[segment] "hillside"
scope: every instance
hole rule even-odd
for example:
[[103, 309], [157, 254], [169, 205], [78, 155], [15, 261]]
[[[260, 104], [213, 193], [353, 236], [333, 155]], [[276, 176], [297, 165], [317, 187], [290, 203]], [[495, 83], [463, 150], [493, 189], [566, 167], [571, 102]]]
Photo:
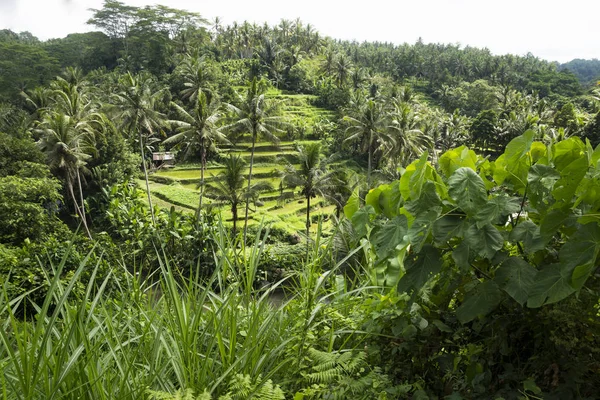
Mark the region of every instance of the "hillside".
[[[532, 55], [495, 55], [485, 48], [438, 43], [351, 42], [325, 37], [300, 19], [268, 24], [207, 22], [197, 13], [161, 5], [138, 7], [107, 0], [89, 12], [88, 24], [97, 31], [42, 42], [30, 34], [0, 30], [0, 374], [1, 400], [89, 399], [94, 400], [325, 400], [596, 399], [600, 388], [600, 88], [580, 83], [594, 74], [592, 64], [572, 62], [579, 75]], [[416, 4], [423, 30], [433, 25], [421, 3]], [[172, 152], [174, 165], [163, 165], [154, 156]], [[388, 9], [366, 5], [381, 14]], [[401, 12], [394, 29], [403, 26]]]

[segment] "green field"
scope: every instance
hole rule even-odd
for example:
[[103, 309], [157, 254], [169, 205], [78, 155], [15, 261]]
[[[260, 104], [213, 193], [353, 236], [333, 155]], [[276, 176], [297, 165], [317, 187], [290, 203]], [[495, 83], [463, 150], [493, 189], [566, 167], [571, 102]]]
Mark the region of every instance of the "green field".
[[[278, 159], [281, 157], [294, 157], [297, 153], [294, 146], [315, 142], [310, 140], [302, 140], [294, 141], [283, 138], [276, 144], [266, 141], [258, 141], [255, 146], [255, 156], [256, 162], [253, 168], [253, 183], [266, 182], [272, 186], [272, 190], [261, 193], [257, 205], [251, 205], [249, 224], [255, 224], [264, 220], [290, 232], [304, 230], [306, 205], [298, 189], [294, 190], [294, 198], [283, 202], [279, 201], [281, 176], [289, 164], [287, 160]], [[170, 169], [162, 169], [151, 175], [150, 189], [155, 205], [164, 208], [175, 206], [178, 210], [193, 213], [199, 201], [200, 164], [180, 164]], [[314, 106], [310, 102], [314, 96], [281, 94], [281, 91], [274, 90], [269, 93], [269, 97], [278, 99], [283, 101], [282, 113], [284, 118], [293, 123], [302, 120], [310, 133], [314, 123], [320, 119], [331, 116], [331, 112]], [[251, 155], [251, 143], [249, 135], [243, 135], [240, 141], [230, 146], [224, 146], [219, 157], [226, 157], [230, 154], [239, 155], [249, 162]], [[323, 198], [311, 199], [311, 216], [320, 215], [328, 218], [334, 211], [334, 206], [327, 204]], [[217, 180], [224, 169], [218, 162], [212, 161], [205, 170], [205, 178], [208, 185]], [[231, 212], [227, 204], [216, 207], [216, 212], [220, 213], [227, 224], [231, 224]], [[239, 217], [243, 218], [244, 204], [239, 207]], [[215, 202], [205, 197], [204, 204], [210, 204]], [[293, 168], [299, 168], [300, 164], [294, 163]], [[289, 187], [285, 192], [290, 192]], [[142, 188], [143, 182], [139, 182]], [[319, 206], [323, 202], [324, 206]]]

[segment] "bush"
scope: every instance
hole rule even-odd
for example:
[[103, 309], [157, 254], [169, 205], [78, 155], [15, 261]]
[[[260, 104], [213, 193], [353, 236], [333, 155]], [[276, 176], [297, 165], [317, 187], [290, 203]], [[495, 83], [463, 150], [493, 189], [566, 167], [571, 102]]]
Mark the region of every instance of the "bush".
[[268, 247], [264, 253], [259, 265], [260, 268], [266, 276], [268, 282], [274, 282], [282, 278], [287, 273], [297, 270], [304, 262], [306, 255], [306, 247], [299, 244], [292, 245], [290, 244], [278, 243]]

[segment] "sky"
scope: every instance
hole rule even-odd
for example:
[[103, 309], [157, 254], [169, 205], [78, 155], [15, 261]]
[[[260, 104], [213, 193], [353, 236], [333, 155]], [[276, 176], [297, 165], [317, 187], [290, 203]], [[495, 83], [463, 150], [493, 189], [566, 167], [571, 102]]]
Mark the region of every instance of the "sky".
[[[300, 18], [303, 22], [312, 24], [322, 35], [345, 40], [415, 43], [420, 37], [426, 43], [457, 43], [463, 46], [486, 47], [494, 54], [511, 54], [524, 55], [530, 52], [538, 57], [552, 61], [565, 62], [575, 58], [600, 58], [600, 1], [596, 0], [412, 0], [345, 0], [278, 0], [120, 0], [129, 5], [138, 6], [162, 4], [175, 8], [198, 12], [210, 21], [218, 16], [227, 24], [246, 20], [250, 22], [277, 24], [282, 18], [290, 19]], [[18, 32], [27, 30], [42, 40], [65, 36], [70, 33], [90, 31], [94, 28], [85, 24], [92, 14], [89, 9], [102, 7], [103, 0], [0, 0], [0, 29], [10, 29]]]

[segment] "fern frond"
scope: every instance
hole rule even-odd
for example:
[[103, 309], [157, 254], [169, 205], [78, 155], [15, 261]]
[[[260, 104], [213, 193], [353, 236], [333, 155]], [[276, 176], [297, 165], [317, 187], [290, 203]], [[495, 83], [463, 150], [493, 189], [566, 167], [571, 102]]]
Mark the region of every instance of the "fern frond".
[[195, 399], [193, 390], [188, 388], [184, 390], [178, 390], [173, 394], [166, 392], [159, 391], [147, 390], [151, 400], [211, 400], [210, 394], [208, 398], [202, 395]]
[[149, 395], [149, 400], [211, 400], [212, 398], [209, 392], [205, 391], [196, 397], [194, 395], [194, 391], [190, 388], [183, 390], [178, 390], [173, 394], [167, 392], [159, 391], [147, 390], [147, 394]]
[[262, 385], [255, 395], [256, 399], [261, 400], [285, 400], [285, 394], [278, 385], [274, 385], [272, 381], [269, 379]]
[[230, 394], [233, 399], [236, 400], [248, 399], [252, 391], [252, 386], [251, 377], [248, 375], [236, 374], [230, 383]]

